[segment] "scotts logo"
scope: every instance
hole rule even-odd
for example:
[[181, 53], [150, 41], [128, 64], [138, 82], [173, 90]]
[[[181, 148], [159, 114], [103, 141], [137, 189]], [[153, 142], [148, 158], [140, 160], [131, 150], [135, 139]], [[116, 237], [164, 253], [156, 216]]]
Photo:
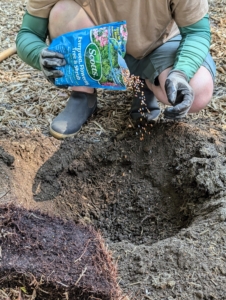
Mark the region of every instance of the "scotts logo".
[[92, 43], [88, 45], [85, 51], [85, 58], [86, 68], [89, 75], [93, 80], [98, 81], [99, 81], [102, 75], [101, 56], [100, 52], [97, 46], [93, 43]]

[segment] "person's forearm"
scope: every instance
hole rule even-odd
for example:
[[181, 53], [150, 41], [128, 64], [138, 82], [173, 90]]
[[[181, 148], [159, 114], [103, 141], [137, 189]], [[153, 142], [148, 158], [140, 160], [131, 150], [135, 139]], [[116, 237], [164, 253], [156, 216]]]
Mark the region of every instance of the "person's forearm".
[[209, 19], [209, 17], [207, 14], [203, 19], [196, 23], [187, 27], [179, 28], [182, 38], [180, 45], [178, 49], [173, 69], [181, 71], [185, 73], [189, 81], [199, 69], [206, 57], [209, 51], [211, 38]]
[[40, 70], [40, 66], [39, 59], [41, 51], [47, 46], [45, 42], [46, 40], [48, 28], [48, 19], [42, 18], [37, 17], [33, 16], [26, 12], [24, 16], [22, 25], [20, 30], [17, 36], [16, 42], [17, 48], [17, 52], [20, 58], [28, 64], [33, 67]]

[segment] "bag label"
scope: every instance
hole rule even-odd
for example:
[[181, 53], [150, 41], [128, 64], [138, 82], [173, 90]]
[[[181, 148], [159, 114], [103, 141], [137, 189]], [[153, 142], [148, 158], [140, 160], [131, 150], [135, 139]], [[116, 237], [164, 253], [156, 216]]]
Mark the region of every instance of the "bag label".
[[101, 55], [99, 50], [96, 44], [92, 43], [88, 45], [85, 51], [85, 60], [87, 72], [90, 77], [94, 80], [98, 81], [100, 80], [102, 76], [102, 72]]

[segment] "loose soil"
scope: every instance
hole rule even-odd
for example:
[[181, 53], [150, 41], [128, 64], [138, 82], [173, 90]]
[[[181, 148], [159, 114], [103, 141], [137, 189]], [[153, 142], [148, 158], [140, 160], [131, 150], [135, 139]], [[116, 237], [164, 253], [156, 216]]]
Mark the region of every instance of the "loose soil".
[[226, 135], [221, 126], [199, 122], [177, 123], [163, 121], [148, 129], [150, 133], [142, 143], [133, 129], [127, 131], [123, 139], [100, 137], [99, 140], [75, 138], [61, 141], [35, 133], [10, 139], [0, 139], [2, 173], [1, 180], [2, 192], [1, 203], [10, 200], [27, 209], [35, 209], [61, 218], [85, 225], [92, 225], [96, 230], [100, 230], [118, 265], [119, 284], [124, 292], [132, 299], [225, 299], [226, 275], [226, 237], [226, 200], [225, 196], [226, 172], [225, 163]]
[[[30, 240], [33, 233], [50, 231], [59, 224], [69, 224], [74, 231], [73, 238], [82, 229], [99, 238], [96, 247], [108, 266], [106, 276], [111, 287], [116, 289], [112, 298], [117, 296], [117, 285], [115, 281], [115, 265], [118, 270], [117, 282], [124, 296], [131, 300], [226, 300], [226, 294], [226, 133], [225, 109], [226, 81], [225, 40], [226, 34], [225, 1], [211, 1], [211, 17], [213, 37], [212, 53], [217, 64], [218, 72], [213, 99], [210, 105], [197, 116], [190, 116], [180, 122], [165, 121], [162, 117], [157, 124], [143, 129], [133, 124], [128, 116], [132, 94], [130, 90], [123, 92], [113, 92], [98, 91], [98, 114], [92, 117], [75, 138], [59, 141], [49, 136], [48, 130], [49, 122], [64, 107], [70, 91], [59, 90], [47, 83], [41, 73], [27, 66], [15, 55], [0, 64], [0, 192], [1, 222], [9, 203], [13, 203], [15, 212], [24, 217], [32, 215], [45, 220], [38, 225], [34, 223], [25, 224], [25, 234]], [[18, 265], [23, 257], [25, 271], [22, 277], [13, 277], [5, 283], [2, 267], [0, 273], [0, 300], [19, 299], [39, 300], [44, 299], [46, 290], [50, 298], [62, 300], [80, 299], [76, 293], [72, 296], [61, 290], [63, 286], [56, 283], [60, 277], [64, 285], [70, 284], [70, 280], [62, 280], [63, 276], [68, 276], [68, 272], [63, 273], [55, 268], [59, 278], [55, 279], [50, 276], [48, 280], [38, 281], [38, 285], [30, 285], [33, 277], [45, 273], [43, 267], [40, 273], [36, 264], [37, 252], [30, 251], [31, 265], [25, 256], [19, 256], [20, 250], [24, 244], [20, 242], [13, 255], [19, 254]], [[1, 51], [11, 46], [18, 30], [25, 7], [22, 1], [0, 0], [0, 25]], [[0, 258], [8, 256], [7, 261], [0, 260], [1, 268], [10, 258], [10, 251], [1, 253], [3, 246], [4, 236], [0, 228]], [[60, 244], [56, 244], [57, 239], [48, 238], [49, 245], [56, 245], [56, 253], [62, 253]], [[109, 299], [93, 290], [92, 296], [86, 295], [92, 299]], [[81, 276], [85, 261], [81, 260], [81, 269], [77, 270], [75, 283]], [[7, 223], [8, 228], [19, 234], [18, 228]], [[69, 264], [73, 257], [61, 261], [63, 267]], [[46, 261], [40, 256], [40, 266], [46, 266]], [[67, 226], [61, 225], [66, 238], [70, 238], [66, 233]], [[81, 249], [85, 250], [87, 244], [84, 239]], [[36, 222], [41, 220], [34, 217], [28, 221]], [[18, 266], [15, 262], [11, 267], [18, 271]], [[10, 242], [14, 246], [16, 241], [11, 238]], [[106, 288], [108, 292], [107, 297], [112, 293]], [[140, 141], [143, 133], [145, 139]], [[113, 257], [114, 267], [111, 263]], [[82, 276], [82, 280], [88, 279]]]

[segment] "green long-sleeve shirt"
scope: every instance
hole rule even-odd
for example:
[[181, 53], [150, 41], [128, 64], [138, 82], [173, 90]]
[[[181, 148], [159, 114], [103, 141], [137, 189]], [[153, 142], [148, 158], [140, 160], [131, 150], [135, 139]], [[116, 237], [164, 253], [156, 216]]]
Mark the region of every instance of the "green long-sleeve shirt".
[[48, 18], [42, 18], [30, 15], [27, 11], [23, 18], [22, 26], [21, 27], [16, 39], [17, 51], [19, 57], [29, 65], [37, 69], [41, 70], [39, 61], [39, 57], [42, 50], [47, 47], [46, 40], [48, 33]]
[[[178, 49], [173, 69], [182, 71], [186, 74], [188, 79], [190, 80], [201, 66], [208, 53], [210, 45], [211, 37], [209, 21], [209, 16], [207, 15], [196, 23], [189, 26], [179, 28], [182, 38], [180, 45]], [[20, 58], [28, 64], [35, 68], [40, 70], [39, 56], [43, 48], [47, 47], [45, 42], [48, 34], [48, 19], [33, 16], [26, 12], [24, 16], [22, 25], [16, 40], [17, 48], [17, 52]]]
[[209, 16], [207, 15], [198, 22], [192, 25], [183, 28], [179, 27], [182, 38], [180, 45], [177, 51], [176, 58], [174, 64], [173, 69], [183, 71], [187, 76], [188, 80], [190, 80], [201, 66], [209, 51], [211, 40], [211, 36], [209, 20]]

